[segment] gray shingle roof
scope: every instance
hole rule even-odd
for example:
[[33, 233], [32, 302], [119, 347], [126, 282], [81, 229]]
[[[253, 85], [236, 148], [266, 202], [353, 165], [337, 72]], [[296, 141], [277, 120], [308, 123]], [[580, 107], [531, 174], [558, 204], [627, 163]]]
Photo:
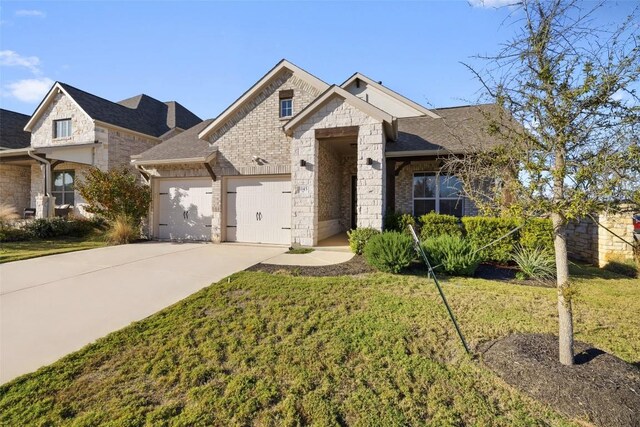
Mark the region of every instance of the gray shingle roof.
[[498, 140], [487, 133], [487, 117], [497, 117], [498, 107], [494, 104], [476, 105], [445, 108], [432, 110], [441, 117], [437, 119], [425, 116], [416, 117], [398, 118], [398, 138], [396, 142], [390, 142], [386, 144], [386, 152], [392, 152], [435, 150], [444, 150], [458, 152], [472, 151], [497, 145]]
[[202, 157], [206, 157], [215, 151], [215, 147], [210, 147], [208, 142], [198, 138], [198, 134], [214, 120], [208, 119], [165, 141], [140, 154], [135, 160], [146, 161], [184, 159]]
[[30, 118], [30, 116], [12, 111], [3, 109], [0, 109], [0, 149], [14, 149], [25, 148], [30, 145], [30, 133], [23, 130]]
[[94, 119], [138, 132], [157, 137], [161, 136], [172, 128], [170, 125], [176, 125], [184, 129], [191, 127], [202, 120], [179, 104], [173, 101], [165, 103], [143, 94], [116, 103], [86, 92], [64, 83], [59, 83], [88, 115]]

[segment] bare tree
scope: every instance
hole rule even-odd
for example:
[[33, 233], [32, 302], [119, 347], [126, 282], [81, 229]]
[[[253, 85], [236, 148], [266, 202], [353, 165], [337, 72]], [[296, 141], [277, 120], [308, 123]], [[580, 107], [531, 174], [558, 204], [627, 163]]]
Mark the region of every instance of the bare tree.
[[488, 131], [500, 144], [451, 159], [449, 166], [455, 169], [464, 182], [467, 193], [482, 209], [494, 211], [507, 208], [521, 214], [549, 216], [553, 224], [557, 281], [560, 363], [567, 365], [574, 364], [573, 341], [572, 297], [574, 291], [569, 276], [566, 235], [566, 224], [570, 220], [605, 211], [618, 211], [639, 202], [640, 164], [639, 130], [640, 124], [640, 102], [637, 91], [640, 72], [640, 28], [637, 9], [625, 21], [607, 26], [598, 21], [598, 11], [615, 5], [605, 2], [584, 10], [584, 2], [559, 0], [524, 0], [511, 7], [510, 20], [518, 26], [516, 33], [494, 56], [480, 56], [482, 68], [466, 64], [481, 83], [485, 97], [498, 106], [484, 112]]

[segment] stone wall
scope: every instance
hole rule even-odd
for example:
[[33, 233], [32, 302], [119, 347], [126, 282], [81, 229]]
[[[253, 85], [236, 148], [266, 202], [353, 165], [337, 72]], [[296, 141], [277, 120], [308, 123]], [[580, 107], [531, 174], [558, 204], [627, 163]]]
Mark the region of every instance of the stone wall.
[[[61, 145], [80, 144], [92, 143], [96, 140], [96, 136], [93, 122], [77, 105], [74, 101], [63, 93], [58, 93], [34, 125], [31, 132], [31, 145], [36, 148], [41, 147]], [[72, 137], [53, 139], [54, 134], [53, 121], [63, 119], [71, 119]]]
[[610, 261], [634, 260], [633, 247], [621, 239], [634, 243], [632, 214], [626, 214], [602, 214], [596, 217], [598, 224], [586, 217], [578, 221], [570, 222], [567, 227], [567, 244], [570, 257], [577, 260], [588, 262], [600, 267], [604, 266]]
[[[294, 130], [291, 154], [292, 189], [292, 242], [305, 246], [317, 245], [318, 239], [318, 205], [319, 201], [318, 182], [318, 142], [315, 138], [315, 129], [331, 128], [346, 126], [359, 126], [357, 146], [357, 171], [358, 227], [373, 227], [381, 230], [383, 221], [385, 162], [384, 154], [385, 138], [382, 123], [371, 117], [339, 98], [334, 98], [309, 117]], [[373, 165], [366, 165], [366, 158], [372, 158]], [[306, 160], [306, 166], [300, 166], [300, 160]]]
[[355, 156], [348, 156], [343, 158], [343, 163], [342, 167], [343, 175], [341, 184], [342, 188], [341, 195], [342, 199], [341, 208], [342, 209], [341, 216], [341, 226], [344, 231], [352, 229], [351, 221], [352, 197], [352, 183], [351, 181], [353, 176], [357, 174], [357, 157]]
[[31, 166], [26, 166], [16, 165], [0, 163], [0, 202], [8, 204], [14, 207], [21, 216], [26, 208], [32, 207], [30, 196], [31, 188]]
[[[439, 170], [438, 162], [435, 160], [429, 161], [412, 162], [401, 170], [395, 181], [395, 211], [403, 213], [413, 213], [413, 175], [417, 172], [434, 172]], [[463, 201], [463, 216], [474, 216], [479, 213], [474, 203], [469, 199], [465, 197]], [[403, 163], [400, 161], [396, 161], [396, 169]]]
[[341, 183], [343, 175], [342, 170], [342, 163], [339, 155], [332, 149], [325, 144], [319, 143], [318, 156], [318, 184], [319, 204], [318, 209], [319, 221], [335, 220], [339, 220], [341, 216], [341, 193], [345, 190], [341, 188]]

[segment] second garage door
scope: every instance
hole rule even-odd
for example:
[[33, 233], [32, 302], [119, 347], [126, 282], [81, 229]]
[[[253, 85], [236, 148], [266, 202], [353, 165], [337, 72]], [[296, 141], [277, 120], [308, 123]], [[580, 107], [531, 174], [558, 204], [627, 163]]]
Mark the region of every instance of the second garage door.
[[226, 189], [226, 240], [230, 241], [262, 243], [291, 244], [291, 183], [289, 177], [251, 178], [234, 178], [228, 179]]

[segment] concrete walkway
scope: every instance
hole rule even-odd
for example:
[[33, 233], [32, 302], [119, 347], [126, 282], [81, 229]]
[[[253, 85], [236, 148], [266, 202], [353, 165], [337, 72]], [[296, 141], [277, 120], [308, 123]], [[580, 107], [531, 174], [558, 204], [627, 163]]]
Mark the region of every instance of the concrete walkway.
[[154, 242], [103, 248], [19, 261], [0, 265], [0, 383], [6, 382], [22, 374], [30, 372], [84, 346], [109, 333], [152, 314], [231, 274], [284, 252], [287, 248], [187, 243], [180, 244]]

